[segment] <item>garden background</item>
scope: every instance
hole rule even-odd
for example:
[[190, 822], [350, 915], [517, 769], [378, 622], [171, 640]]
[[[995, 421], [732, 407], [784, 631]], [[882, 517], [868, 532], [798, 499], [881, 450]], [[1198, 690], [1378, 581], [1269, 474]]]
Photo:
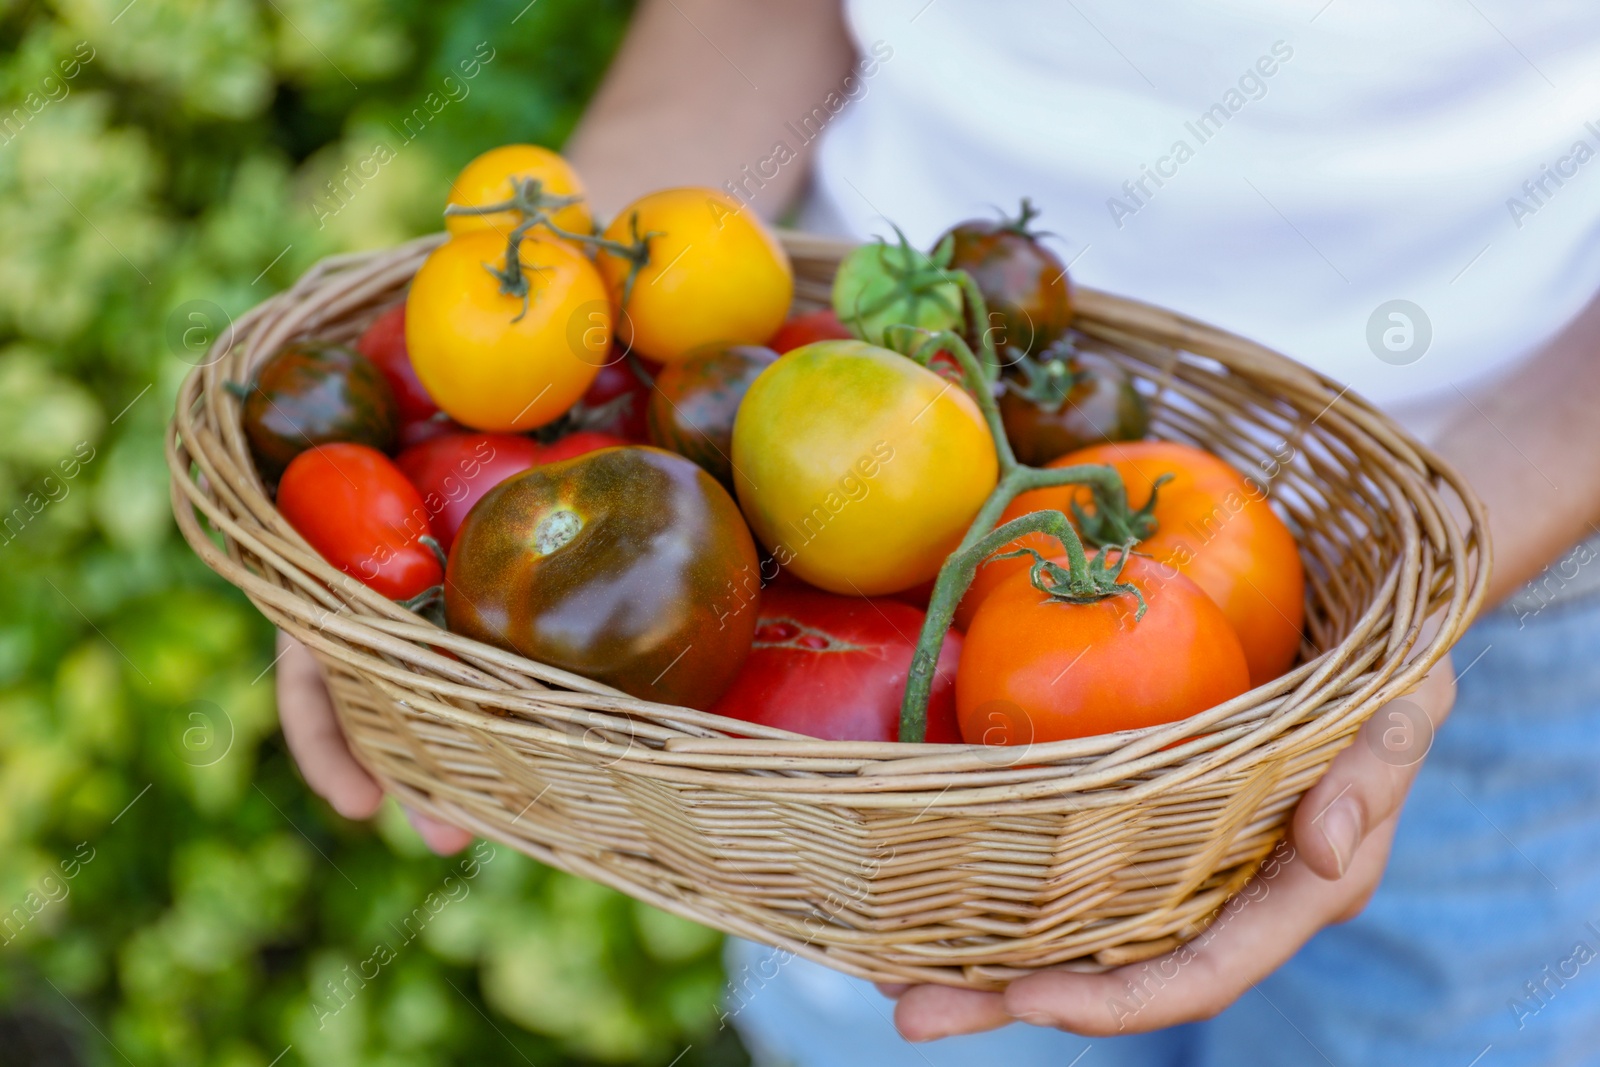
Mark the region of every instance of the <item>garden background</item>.
[[380, 247], [436, 229], [448, 178], [479, 151], [511, 140], [560, 145], [616, 46], [630, 7], [620, 0], [477, 0], [454, 4], [362, 0], [0, 0], [0, 742], [0, 1061], [21, 1065], [308, 1067], [586, 1063], [735, 1064], [745, 1055], [717, 1017], [721, 975], [717, 935], [487, 844], [449, 860], [430, 856], [391, 805], [374, 826], [344, 822], [305, 789], [278, 736], [272, 689], [272, 631], [246, 600], [200, 565], [173, 529], [161, 440], [178, 384], [218, 325], [216, 309], [237, 316], [329, 253]]

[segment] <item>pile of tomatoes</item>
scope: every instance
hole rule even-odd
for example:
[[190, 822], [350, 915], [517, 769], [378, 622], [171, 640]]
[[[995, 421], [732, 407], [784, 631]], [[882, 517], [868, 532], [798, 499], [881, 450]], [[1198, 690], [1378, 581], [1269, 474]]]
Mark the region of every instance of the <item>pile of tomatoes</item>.
[[677, 188], [644, 195], [602, 228], [588, 212], [579, 175], [556, 153], [515, 144], [480, 155], [453, 182], [445, 213], [449, 237], [426, 258], [402, 303], [379, 315], [352, 348], [303, 339], [272, 355], [237, 392], [257, 468], [284, 517], [333, 567], [459, 633], [635, 695], [829, 739], [1025, 744], [1176, 721], [1232, 698], [1288, 669], [1299, 651], [1304, 580], [1294, 540], [1258, 486], [1196, 447], [1150, 439], [1144, 399], [1104, 350], [1074, 330], [1067, 271], [1032, 229], [1027, 201], [1018, 218], [960, 223], [925, 252], [900, 238], [860, 246], [839, 267], [831, 308], [791, 317], [792, 267], [776, 237], [740, 202], [709, 188]]

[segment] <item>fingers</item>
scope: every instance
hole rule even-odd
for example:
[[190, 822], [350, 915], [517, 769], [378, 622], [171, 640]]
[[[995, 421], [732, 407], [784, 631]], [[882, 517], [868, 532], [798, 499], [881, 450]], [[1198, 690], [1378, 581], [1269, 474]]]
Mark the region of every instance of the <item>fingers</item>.
[[403, 808], [405, 815], [429, 849], [439, 855], [449, 855], [460, 851], [473, 841], [472, 834], [458, 827], [436, 820], [407, 808]]
[[1015, 1021], [1006, 1010], [1002, 995], [934, 985], [916, 985], [906, 990], [897, 1002], [894, 1014], [895, 1026], [906, 1040], [916, 1042], [927, 1041], [953, 1035], [975, 1033], [995, 1029]]
[[1343, 878], [1362, 839], [1399, 809], [1427, 751], [1436, 728], [1444, 721], [1454, 700], [1454, 677], [1447, 660], [1436, 667], [1413, 693], [1378, 710], [1362, 727], [1352, 744], [1335, 758], [1326, 774], [1300, 800], [1290, 829], [1296, 851], [1307, 867], [1325, 879]]
[[[1395, 822], [1393, 816], [1356, 850], [1345, 879], [1328, 881], [1294, 858], [1278, 866], [1276, 877], [1255, 879], [1224, 908], [1223, 915], [1196, 939], [1165, 956], [1095, 975], [1058, 970], [1041, 972], [1016, 981], [1002, 994], [1006, 1012], [1024, 1021], [1094, 1037], [1143, 1032], [1213, 1017], [1287, 960], [1321, 928], [1362, 904], [1381, 878]], [[913, 990], [901, 1000], [902, 1009], [918, 990]]]
[[340, 729], [320, 669], [309, 651], [298, 640], [280, 632], [276, 679], [278, 705], [284, 738], [308, 785], [346, 819], [369, 819], [377, 810], [384, 795], [374, 778], [355, 760]]

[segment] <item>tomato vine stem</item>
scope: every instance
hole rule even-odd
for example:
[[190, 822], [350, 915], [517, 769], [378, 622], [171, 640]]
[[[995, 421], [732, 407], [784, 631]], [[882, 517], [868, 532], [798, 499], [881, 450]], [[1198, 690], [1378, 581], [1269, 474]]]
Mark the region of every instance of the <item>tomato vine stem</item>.
[[555, 223], [549, 213], [583, 202], [581, 195], [564, 196], [544, 193], [540, 179], [512, 177], [512, 198], [492, 204], [473, 206], [450, 204], [445, 209], [446, 216], [482, 216], [516, 211], [523, 220], [509, 232], [505, 258], [500, 268], [490, 264], [483, 265], [500, 283], [502, 293], [522, 299], [522, 309], [512, 321], [518, 321], [527, 313], [530, 288], [520, 260], [520, 244], [529, 231], [541, 226], [559, 238], [605, 251], [629, 263], [629, 272], [623, 287], [621, 310], [626, 308], [637, 275], [649, 261], [649, 241], [665, 234], [655, 231], [639, 233], [637, 213], [630, 218], [631, 242], [618, 242], [595, 233], [583, 234], [566, 230]]
[[[1066, 550], [1069, 566], [1066, 570], [1036, 554], [1031, 573], [1035, 587], [1055, 599], [1082, 604], [1138, 591], [1120, 580], [1121, 569], [1137, 538], [1132, 532], [1140, 526], [1129, 509], [1122, 477], [1109, 465], [1088, 464], [1057, 468], [1033, 468], [1018, 462], [1008, 441], [984, 366], [963, 338], [952, 331], [931, 332], [899, 324], [884, 331], [890, 347], [924, 366], [942, 349], [956, 358], [993, 439], [1000, 471], [996, 486], [979, 510], [958, 548], [949, 556], [939, 571], [902, 697], [899, 740], [918, 743], [925, 738], [927, 705], [943, 640], [979, 566], [1018, 537], [1041, 532], [1058, 540]], [[1104, 522], [1103, 531], [1127, 534], [1120, 542], [1121, 558], [1112, 570], [1103, 551], [1091, 562], [1076, 528], [1062, 511], [1036, 511], [995, 528], [1000, 516], [1019, 494], [1036, 489], [1073, 484], [1089, 487]], [[982, 309], [980, 293], [973, 305]], [[1025, 548], [1005, 556], [1029, 553]], [[952, 272], [972, 282], [963, 271]]]

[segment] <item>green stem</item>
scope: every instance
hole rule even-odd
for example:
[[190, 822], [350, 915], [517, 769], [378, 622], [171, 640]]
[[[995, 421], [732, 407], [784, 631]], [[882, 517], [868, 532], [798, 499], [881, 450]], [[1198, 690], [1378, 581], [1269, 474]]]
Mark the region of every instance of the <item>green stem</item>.
[[662, 234], [657, 232], [639, 233], [637, 215], [631, 219], [632, 243], [623, 243], [594, 234], [582, 234], [568, 231], [555, 224], [549, 213], [582, 202], [582, 196], [556, 196], [544, 194], [540, 180], [512, 178], [513, 196], [508, 200], [481, 206], [446, 205], [446, 216], [479, 216], [510, 212], [518, 212], [523, 219], [509, 234], [506, 257], [502, 268], [484, 265], [501, 284], [502, 293], [522, 298], [522, 311], [511, 321], [517, 321], [526, 314], [529, 298], [529, 285], [520, 265], [520, 243], [528, 231], [537, 226], [543, 227], [559, 238], [604, 250], [630, 263], [629, 273], [624, 285], [621, 308], [626, 309], [636, 277], [649, 260], [649, 240]]
[[[977, 522], [961, 547], [948, 557], [938, 576], [906, 682], [901, 711], [899, 741], [914, 743], [923, 741], [926, 734], [926, 711], [944, 638], [953, 620], [956, 609], [981, 564], [1018, 538], [1037, 532], [1056, 538], [1065, 550], [1070, 565], [1065, 571], [1029, 548], [1002, 555], [1032, 554], [1035, 561], [1031, 570], [1034, 587], [1050, 596], [1074, 604], [1085, 604], [1115, 596], [1132, 594], [1139, 598], [1141, 616], [1145, 605], [1136, 588], [1119, 580], [1130, 547], [1125, 545], [1114, 571], [1107, 561], [1105, 550], [1091, 563], [1072, 524], [1061, 511], [1043, 511], [1027, 514], [981, 534]], [[1037, 475], [1057, 472], [1035, 471]]]
[[950, 279], [961, 287], [969, 309], [970, 327], [979, 344], [983, 354], [984, 379], [991, 384], [1000, 379], [1001, 366], [997, 350], [992, 338], [986, 301], [975, 281], [966, 271], [953, 270], [948, 272]]

